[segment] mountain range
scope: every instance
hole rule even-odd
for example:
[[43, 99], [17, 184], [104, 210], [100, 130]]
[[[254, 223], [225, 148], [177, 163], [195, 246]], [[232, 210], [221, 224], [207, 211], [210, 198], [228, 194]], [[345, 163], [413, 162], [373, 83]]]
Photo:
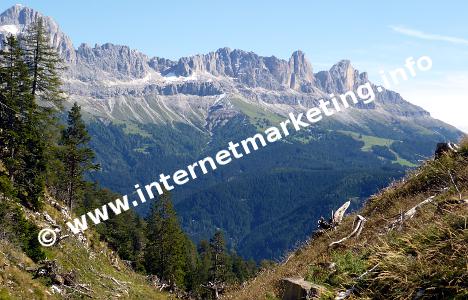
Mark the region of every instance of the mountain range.
[[[315, 72], [302, 50], [295, 51], [288, 60], [262, 56], [244, 50], [221, 48], [213, 52], [173, 60], [149, 56], [123, 45], [106, 44], [91, 46], [85, 44], [75, 47], [72, 41], [53, 19], [25, 6], [15, 5], [0, 15], [0, 35], [20, 34], [40, 16], [52, 42], [63, 58], [67, 67], [63, 74], [63, 88], [67, 96], [66, 107], [76, 102], [82, 107], [92, 138], [92, 146], [102, 167], [101, 171], [88, 174], [89, 178], [114, 191], [127, 194], [136, 183], [147, 184], [160, 172], [168, 173], [209, 154], [216, 153], [230, 141], [239, 141], [269, 126], [278, 125], [289, 113], [303, 112], [317, 104], [319, 99], [329, 99], [331, 94], [343, 93], [369, 81], [367, 73], [356, 70], [348, 60], [339, 61], [327, 71]], [[345, 200], [351, 199], [353, 208], [360, 207], [367, 198], [431, 154], [435, 143], [446, 140], [458, 140], [462, 134], [459, 130], [431, 117], [427, 111], [406, 101], [396, 92], [385, 89], [376, 95], [375, 102], [350, 108], [282, 141], [173, 191], [175, 205], [184, 228], [195, 241], [208, 238], [216, 229], [223, 229], [231, 246], [242, 255], [258, 260], [278, 258], [296, 242], [302, 240], [315, 229], [318, 217], [328, 214]], [[143, 215], [150, 209], [147, 205], [138, 208]]]

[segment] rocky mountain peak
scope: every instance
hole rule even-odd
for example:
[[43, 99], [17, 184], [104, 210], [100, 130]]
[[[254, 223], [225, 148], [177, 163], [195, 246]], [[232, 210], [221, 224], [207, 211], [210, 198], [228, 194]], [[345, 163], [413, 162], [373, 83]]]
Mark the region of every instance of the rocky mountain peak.
[[16, 4], [2, 13], [0, 16], [0, 23], [8, 23], [18, 25], [28, 25], [34, 22], [38, 17], [43, 17], [40, 13], [28, 7], [24, 6], [20, 4]]
[[[148, 64], [149, 58], [144, 54], [127, 46], [117, 45], [111, 43], [107, 43], [102, 45], [96, 45], [92, 47], [86, 44], [81, 44], [76, 51], [76, 63], [72, 66], [71, 71], [82, 80], [87, 81], [94, 79], [110, 79], [109, 76], [118, 79], [123, 79], [142, 78], [147, 75], [151, 65]], [[157, 59], [152, 64], [158, 64]]]
[[63, 56], [65, 60], [72, 62], [76, 59], [74, 48], [71, 39], [61, 31], [59, 25], [51, 18], [43, 15], [37, 11], [28, 7], [18, 4], [16, 4], [2, 13], [0, 16], [0, 36], [8, 34], [23, 34], [28, 27], [40, 18], [42, 18], [44, 27], [51, 37], [52, 45], [58, 49], [59, 53]]
[[304, 84], [308, 85], [312, 85], [314, 82], [314, 75], [313, 71], [312, 66], [306, 58], [304, 53], [298, 49], [297, 51], [293, 52], [289, 61], [289, 66], [290, 78], [289, 85], [291, 89], [300, 90]]
[[345, 90], [351, 90], [353, 87], [356, 80], [356, 76], [359, 72], [356, 71], [349, 60], [342, 60], [331, 67], [330, 72], [332, 76], [333, 77], [339, 80], [342, 86]]
[[295, 51], [292, 55], [288, 62], [273, 56], [269, 57], [260, 56], [253, 52], [249, 52], [237, 49], [232, 49], [225, 47], [206, 54], [198, 54], [193, 56], [181, 58], [174, 66], [166, 71], [167, 74], [172, 74], [185, 77], [201, 73], [208, 73], [215, 76], [227, 77], [232, 78], [238, 82], [253, 88], [258, 87], [275, 90], [281, 90], [288, 88], [304, 92], [309, 91], [313, 85], [315, 80], [312, 67], [302, 51]]
[[305, 54], [305, 53], [300, 50], [298, 50], [293, 52], [289, 60], [290, 67], [291, 67], [293, 72], [296, 73], [311, 73], [312, 71], [312, 67], [308, 60], [306, 59]]
[[356, 86], [366, 82], [368, 79], [367, 73], [361, 73], [353, 67], [349, 60], [342, 60], [332, 66], [329, 71], [322, 71], [316, 74], [317, 83], [321, 89], [328, 93], [332, 93], [337, 91], [341, 93], [351, 90], [353, 90]]
[[[271, 56], [262, 56], [253, 52], [224, 47], [212, 52], [185, 57], [175, 61], [157, 57], [150, 58], [144, 54], [127, 46], [108, 43], [92, 46], [83, 44], [75, 50], [70, 39], [60, 29], [58, 25], [53, 19], [25, 6], [15, 5], [0, 15], [0, 37], [9, 34], [23, 34], [26, 28], [36, 20], [42, 17], [45, 28], [50, 34], [53, 44], [66, 59], [69, 67], [63, 75], [67, 91], [71, 94], [101, 99], [132, 95], [144, 97], [157, 95], [168, 96], [189, 96], [208, 97], [227, 94], [240, 94], [249, 99], [261, 99], [267, 103], [277, 103], [294, 105], [299, 103], [307, 105], [326, 94], [344, 93], [367, 81], [367, 73], [361, 73], [352, 66], [350, 60], [342, 60], [334, 65], [327, 71], [313, 73], [313, 69], [304, 52], [300, 50], [294, 51], [287, 60]], [[404, 107], [398, 111], [408, 114], [409, 107], [401, 97], [386, 92], [379, 95], [380, 103]], [[416, 113], [424, 110], [414, 108]], [[140, 105], [128, 102], [128, 105]]]

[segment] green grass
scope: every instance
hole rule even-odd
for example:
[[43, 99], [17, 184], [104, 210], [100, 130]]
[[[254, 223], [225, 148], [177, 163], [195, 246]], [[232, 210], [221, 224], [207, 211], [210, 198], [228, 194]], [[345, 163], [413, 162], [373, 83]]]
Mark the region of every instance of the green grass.
[[404, 166], [411, 167], [416, 167], [417, 165], [407, 160], [400, 157], [396, 152], [391, 149], [389, 150], [397, 156], [397, 160], [393, 162]]
[[[56, 245], [48, 248], [42, 247], [48, 260], [56, 260], [60, 274], [73, 271], [77, 274], [76, 283], [85, 284], [89, 289], [88, 293], [95, 299], [154, 299], [159, 300], [168, 299], [169, 295], [159, 291], [148, 283], [144, 275], [136, 273], [122, 262], [114, 252], [110, 250], [104, 242], [100, 241], [97, 233], [91, 229], [85, 232], [88, 246], [79, 241], [73, 234]], [[50, 289], [51, 283], [50, 279], [43, 277], [33, 279], [33, 274], [27, 271], [27, 268], [35, 269], [39, 266], [29, 258], [18, 246], [13, 244], [8, 239], [0, 241], [0, 299], [53, 299], [64, 298], [57, 295], [52, 295]], [[44, 209], [61, 227], [65, 229], [65, 217], [56, 209], [46, 203]], [[26, 213], [29, 220], [41, 228], [51, 226], [44, 222], [42, 214]], [[67, 291], [66, 299], [83, 299], [82, 295], [61, 285], [60, 289]]]
[[324, 268], [323, 266], [311, 265], [306, 280], [318, 284], [329, 286], [333, 286], [348, 285], [352, 283], [355, 278], [366, 271], [367, 265], [363, 255], [360, 255], [348, 250], [343, 252], [336, 251], [331, 254], [331, 260], [330, 262], [334, 264], [334, 268]]
[[[320, 235], [316, 235], [306, 245], [290, 254], [285, 262], [278, 264], [232, 292], [227, 299], [249, 300], [254, 299], [264, 299], [267, 294], [281, 296], [281, 282], [284, 277], [300, 276], [317, 284], [324, 285], [334, 296], [354, 286], [353, 294], [348, 299], [468, 299], [468, 225], [467, 221], [468, 207], [464, 199], [468, 199], [468, 137], [462, 144], [458, 154], [447, 154], [436, 160], [429, 160], [417, 169], [410, 172], [404, 180], [398, 181], [370, 198], [359, 212], [367, 220], [359, 237], [352, 237], [336, 247], [330, 248], [329, 244], [348, 235], [355, 227], [355, 215], [346, 216], [339, 226]], [[421, 206], [416, 211], [414, 217], [403, 222], [391, 231], [392, 224], [399, 219], [400, 215], [431, 196], [435, 196], [431, 202]]]
[[151, 137], [151, 134], [144, 130], [139, 127], [138, 124], [128, 121], [122, 121], [116, 119], [112, 121], [115, 125], [119, 125], [123, 127], [123, 130], [125, 134], [130, 135], [138, 135], [144, 137]]
[[148, 145], [144, 145], [144, 146], [138, 148], [134, 148], [133, 151], [144, 154], [149, 154], [148, 150], [149, 146]]
[[417, 165], [399, 156], [400, 155], [390, 148], [390, 146], [397, 141], [390, 139], [367, 135], [363, 135], [352, 131], [339, 130], [338, 132], [345, 134], [352, 137], [356, 140], [362, 141], [364, 144], [361, 150], [365, 152], [371, 152], [373, 146], [385, 146], [398, 158], [392, 162], [399, 164], [403, 166], [412, 167], [416, 167]]
[[373, 249], [373, 254], [369, 259], [372, 264], [379, 264], [375, 275], [360, 283], [360, 286], [370, 298], [377, 298], [384, 293], [390, 299], [402, 299], [406, 294], [408, 298], [419, 291], [423, 291], [426, 299], [435, 299], [442, 295], [447, 299], [466, 299], [468, 292], [466, 283], [468, 279], [466, 267], [467, 260], [466, 255], [468, 250], [467, 241], [466, 217], [456, 212], [448, 214], [441, 219], [436, 220], [414, 230], [409, 231], [403, 235], [391, 236], [385, 241]]
[[25, 268], [32, 268], [36, 264], [29, 258], [18, 248], [5, 240], [1, 240], [0, 243], [0, 266], [2, 266], [0, 270], [0, 300], [15, 299], [59, 299], [59, 297], [54, 295], [48, 295], [47, 292], [49, 288], [45, 284], [43, 280], [36, 280], [32, 279], [32, 274], [25, 271]]
[[265, 298], [265, 300], [280, 300], [280, 298], [276, 297], [274, 294], [270, 293], [268, 293]]
[[358, 133], [350, 131], [339, 130], [338, 132], [348, 135], [352, 137], [357, 140], [364, 142], [364, 146], [360, 149], [367, 152], [371, 151], [372, 146], [386, 146], [388, 147], [395, 141], [391, 139], [382, 138], [374, 136], [364, 135], [362, 135]]
[[3, 288], [0, 291], [0, 300], [4, 300], [11, 299], [10, 295], [9, 294], [7, 289]]
[[278, 126], [279, 123], [285, 120], [284, 118], [277, 114], [272, 112], [267, 111], [256, 105], [249, 103], [245, 101], [240, 98], [231, 98], [230, 101], [233, 105], [249, 118], [250, 121], [257, 129], [262, 131], [269, 127], [274, 126]]
[[[51, 247], [47, 249], [47, 257], [50, 259], [55, 259], [62, 268], [64, 272], [75, 270], [78, 274], [78, 282], [84, 284], [88, 284], [92, 292], [93, 297], [100, 299], [113, 299], [118, 293], [124, 299], [167, 299], [166, 295], [158, 291], [147, 283], [145, 276], [137, 273], [127, 267], [118, 259], [117, 255], [108, 249], [105, 243], [101, 242], [98, 235], [90, 229], [85, 233], [90, 246], [88, 250], [87, 248], [73, 236], [63, 241], [60, 247]], [[65, 227], [63, 216], [55, 209], [48, 206], [46, 208], [50, 215]], [[122, 283], [122, 285], [116, 284], [111, 277]]]

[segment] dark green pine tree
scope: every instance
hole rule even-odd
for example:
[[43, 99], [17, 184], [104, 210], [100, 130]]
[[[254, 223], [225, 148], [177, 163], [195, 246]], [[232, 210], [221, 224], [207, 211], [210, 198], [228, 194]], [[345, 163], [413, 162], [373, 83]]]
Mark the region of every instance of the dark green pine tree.
[[216, 283], [225, 282], [227, 278], [226, 279], [227, 273], [227, 258], [226, 247], [223, 235], [221, 231], [217, 231], [214, 235], [210, 240], [210, 244], [211, 260], [212, 260], [211, 267], [211, 281]]
[[0, 117], [0, 125], [1, 130], [0, 141], [2, 146], [0, 154], [0, 158], [6, 165], [10, 173], [13, 181], [19, 167], [14, 165], [20, 162], [15, 159], [19, 150], [21, 140], [19, 134], [23, 129], [25, 121], [25, 116], [19, 112], [25, 111], [32, 98], [29, 92], [29, 78], [27, 65], [25, 64], [23, 53], [16, 38], [12, 35], [7, 38], [4, 49], [0, 51]]
[[193, 289], [198, 296], [202, 299], [212, 299], [212, 291], [205, 288], [205, 287], [211, 279], [212, 264], [212, 260], [210, 244], [207, 240], [201, 240], [198, 246], [198, 250], [199, 258], [197, 267], [195, 280]]
[[180, 287], [184, 287], [186, 256], [185, 257], [186, 238], [180, 226], [168, 192], [165, 192], [155, 203], [152, 209], [148, 220], [147, 231], [147, 244], [145, 250], [145, 267], [148, 273], [156, 275], [163, 280], [167, 281], [171, 284], [175, 284]]
[[[30, 92], [34, 99], [40, 103], [38, 113], [41, 113], [38, 126], [43, 129], [42, 134], [44, 139], [47, 144], [46, 153], [46, 157], [49, 169], [57, 167], [54, 160], [54, 153], [56, 150], [53, 145], [55, 144], [60, 132], [57, 125], [57, 117], [56, 119], [57, 108], [61, 108], [62, 101], [66, 98], [61, 88], [62, 83], [60, 78], [61, 72], [65, 69], [65, 65], [57, 50], [52, 44], [49, 34], [46, 30], [42, 17], [37, 19], [29, 26], [21, 42], [25, 52], [26, 61], [29, 69], [31, 81], [30, 88]], [[54, 174], [52, 170], [48, 175]]]
[[135, 270], [141, 272], [145, 272], [144, 263], [144, 246], [146, 243], [146, 225], [143, 219], [136, 213], [134, 213], [133, 221], [132, 224], [134, 228], [130, 229], [133, 254], [133, 260], [135, 263]]
[[65, 177], [63, 176], [62, 188], [65, 192], [65, 200], [70, 210], [72, 210], [76, 201], [82, 198], [83, 190], [86, 182], [84, 181], [83, 176], [86, 171], [95, 170], [99, 169], [99, 165], [93, 163], [95, 155], [92, 149], [87, 146], [91, 139], [81, 116], [81, 108], [75, 102], [68, 114], [68, 127], [64, 129], [59, 143], [61, 147], [60, 156], [64, 166]]
[[254, 276], [257, 270], [256, 262], [252, 259], [248, 261], [246, 261], [241, 257], [238, 255], [234, 253], [233, 253], [229, 256], [231, 257], [232, 267], [232, 272], [236, 279], [239, 283], [245, 282], [248, 279]]
[[1, 155], [18, 196], [22, 201], [36, 209], [40, 208], [45, 184], [44, 176], [46, 168], [46, 158], [45, 154], [46, 144], [42, 136], [42, 129], [38, 124], [42, 116], [38, 113], [38, 108], [33, 96], [29, 91], [32, 83], [22, 49], [19, 42], [11, 35], [7, 40], [6, 47], [0, 54], [0, 67], [2, 111], [1, 126], [2, 131], [1, 140], [2, 144]]
[[212, 268], [212, 261], [211, 250], [209, 242], [206, 240], [202, 240], [199, 245], [198, 248], [198, 252], [200, 257], [199, 272], [198, 272], [203, 283], [209, 282], [210, 278], [210, 272]]
[[38, 18], [32, 25], [28, 27], [27, 33], [24, 41], [27, 60], [31, 75], [32, 82], [30, 91], [33, 96], [47, 102], [51, 102], [59, 106], [64, 98], [61, 86], [60, 72], [65, 68], [62, 59], [56, 50], [51, 44], [50, 39], [44, 27], [44, 23], [42, 18]]
[[185, 260], [184, 270], [185, 276], [185, 286], [186, 290], [195, 291], [199, 285], [200, 282], [198, 278], [199, 277], [198, 270], [199, 260], [199, 256], [197, 251], [197, 247], [195, 245], [185, 233], [184, 236], [184, 248], [185, 254], [184, 252]]

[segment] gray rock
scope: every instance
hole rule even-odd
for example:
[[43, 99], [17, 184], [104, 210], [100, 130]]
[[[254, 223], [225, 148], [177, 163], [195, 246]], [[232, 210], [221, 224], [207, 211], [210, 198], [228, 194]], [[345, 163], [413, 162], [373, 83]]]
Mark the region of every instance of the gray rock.
[[[25, 31], [28, 26], [35, 22], [38, 18], [42, 17], [45, 30], [49, 33], [53, 46], [57, 48], [60, 54], [68, 61], [75, 61], [75, 51], [71, 39], [61, 31], [59, 26], [52, 18], [45, 16], [30, 8], [19, 4], [17, 4], [3, 12], [0, 16], [0, 26], [5, 25], [15, 26], [19, 31], [20, 33]], [[0, 33], [1, 35], [5, 36], [5, 33]], [[4, 40], [1, 37], [0, 40]]]
[[326, 289], [325, 287], [306, 281], [301, 278], [284, 278], [281, 283], [283, 291], [282, 300], [297, 300], [316, 299], [320, 299], [321, 296]]
[[[141, 78], [145, 76], [149, 70], [148, 57], [145, 55], [135, 50], [131, 50], [128, 46], [121, 46], [108, 43], [100, 46], [97, 45], [92, 48], [85, 44], [83, 44], [76, 50], [77, 58], [74, 68], [75, 74], [85, 80], [103, 79], [111, 74], [118, 79], [137, 78]], [[88, 78], [83, 78], [82, 74], [86, 74]], [[97, 78], [96, 74], [100, 74], [102, 78]]]
[[330, 71], [322, 71], [316, 74], [317, 79], [317, 83], [320, 88], [327, 93], [344, 93], [348, 91], [353, 90], [358, 86], [368, 81], [367, 73], [361, 73], [353, 68], [349, 60], [342, 60], [331, 67]]
[[[63, 74], [64, 89], [69, 96], [69, 100], [78, 102], [89, 115], [101, 119], [114, 119], [156, 123], [182, 122], [210, 131], [217, 126], [222, 126], [229, 119], [239, 114], [239, 109], [229, 105], [221, 105], [215, 101], [221, 95], [243, 99], [262, 110], [285, 116], [289, 113], [317, 105], [318, 100], [349, 91], [368, 81], [367, 74], [357, 71], [348, 60], [342, 60], [326, 71], [314, 73], [312, 66], [302, 51], [295, 51], [287, 61], [274, 56], [266, 57], [238, 49], [221, 48], [213, 52], [184, 57], [176, 61], [158, 57], [150, 57], [127, 46], [110, 44], [97, 45], [93, 47], [83, 44], [75, 50], [69, 37], [62, 32], [55, 21], [30, 8], [19, 5], [15, 5], [0, 15], [0, 33], [3, 37], [13, 30], [22, 35], [27, 27], [39, 17], [43, 18], [46, 29], [49, 33], [53, 44], [66, 60], [68, 68]], [[384, 89], [376, 95], [376, 101], [368, 104], [359, 103], [355, 109], [368, 111], [365, 117], [357, 112], [354, 116], [341, 115], [340, 122], [349, 122], [360, 123], [365, 128], [367, 122], [406, 122], [409, 118], [427, 128], [438, 128], [447, 126], [431, 118], [428, 112], [406, 101], [397, 93]], [[169, 116], [164, 110], [170, 110]]]

